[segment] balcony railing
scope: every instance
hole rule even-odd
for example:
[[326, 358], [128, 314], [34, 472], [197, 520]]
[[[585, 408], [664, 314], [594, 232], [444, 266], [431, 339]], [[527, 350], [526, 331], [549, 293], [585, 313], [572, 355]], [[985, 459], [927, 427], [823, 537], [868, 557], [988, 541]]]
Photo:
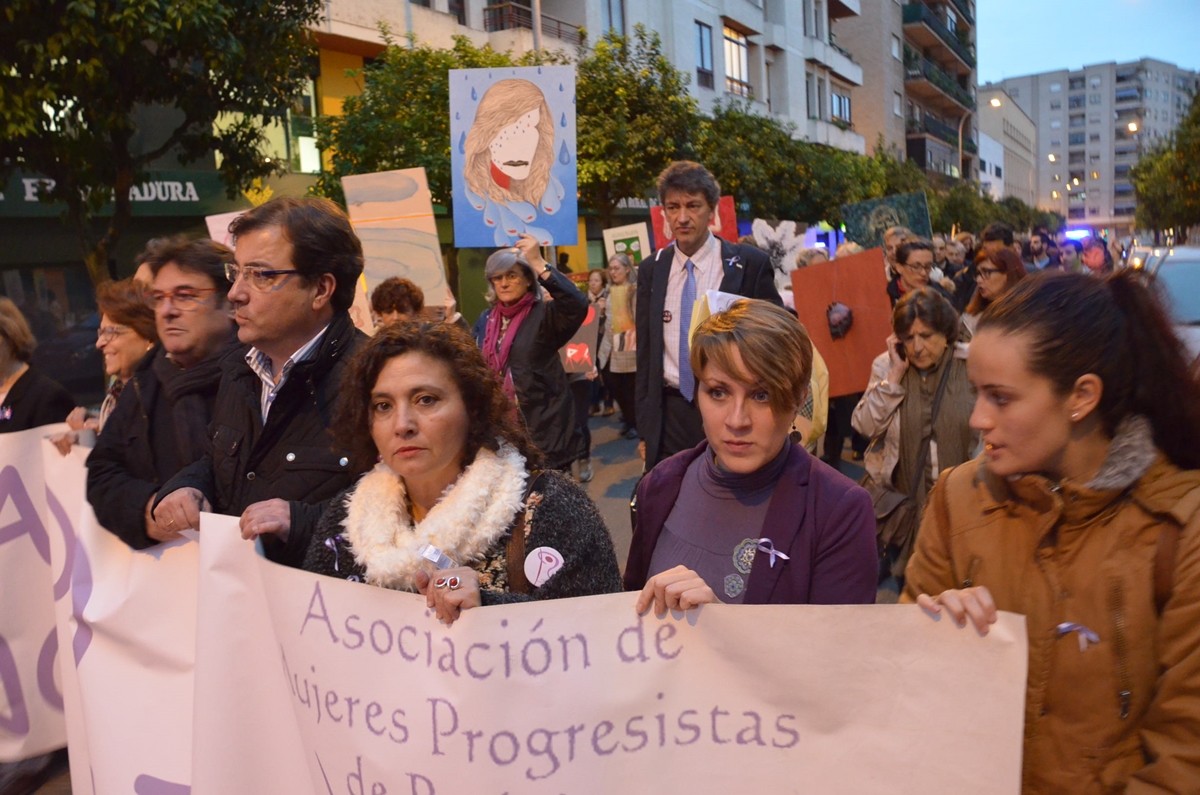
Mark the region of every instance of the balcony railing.
[[914, 49], [906, 45], [905, 54], [906, 79], [925, 79], [936, 86], [965, 108], [973, 111], [976, 107], [975, 98], [953, 78], [929, 60], [924, 58]]
[[948, 29], [945, 25], [929, 7], [920, 2], [907, 3], [903, 8], [903, 23], [907, 25], [921, 23], [930, 28], [943, 42], [950, 49], [965, 63], [973, 69], [976, 65], [976, 60], [970, 49], [959, 40], [956, 34]]
[[[908, 134], [913, 135], [929, 134], [957, 148], [959, 139], [957, 128], [951, 126], [926, 116], [923, 120], [908, 119], [906, 125]], [[962, 140], [964, 151], [974, 154], [978, 149], [977, 145], [964, 133]]]
[[973, 14], [970, 8], [970, 4], [968, 0], [952, 0], [953, 3], [967, 23], [973, 26], [974, 24]]
[[[484, 11], [485, 31], [490, 32], [517, 29], [533, 29], [533, 13], [530, 8], [514, 3], [502, 3], [486, 7]], [[577, 45], [582, 43], [580, 27], [543, 14], [541, 17], [543, 34], [551, 36], [565, 42]]]

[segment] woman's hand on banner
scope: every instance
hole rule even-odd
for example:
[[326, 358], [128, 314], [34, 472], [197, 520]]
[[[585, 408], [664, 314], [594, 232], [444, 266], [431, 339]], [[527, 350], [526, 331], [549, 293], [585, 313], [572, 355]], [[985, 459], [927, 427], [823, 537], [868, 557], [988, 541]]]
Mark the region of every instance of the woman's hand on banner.
[[433, 576], [424, 571], [416, 571], [415, 580], [419, 592], [426, 597], [428, 607], [435, 610], [437, 618], [448, 625], [455, 621], [462, 610], [481, 606], [478, 575], [475, 570], [463, 567], [437, 571]]
[[198, 489], [187, 487], [172, 492], [163, 499], [153, 513], [154, 521], [166, 532], [176, 533], [188, 529], [199, 529], [199, 513], [213, 510], [206, 498]]
[[935, 597], [927, 594], [918, 595], [917, 604], [932, 614], [940, 614], [944, 608], [959, 627], [964, 627], [968, 618], [980, 634], [984, 635], [988, 633], [990, 625], [997, 621], [997, 608], [989, 591], [984, 585], [963, 589], [953, 589], [945, 591]]
[[690, 610], [706, 603], [720, 603], [713, 591], [695, 571], [680, 565], [651, 577], [642, 590], [635, 607], [636, 613], [641, 614], [653, 605], [655, 614], [662, 615], [669, 610]]
[[254, 503], [247, 507], [241, 515], [240, 522], [242, 537], [249, 540], [264, 534], [273, 534], [282, 542], [287, 540], [290, 530], [291, 508], [287, 501], [277, 498]]

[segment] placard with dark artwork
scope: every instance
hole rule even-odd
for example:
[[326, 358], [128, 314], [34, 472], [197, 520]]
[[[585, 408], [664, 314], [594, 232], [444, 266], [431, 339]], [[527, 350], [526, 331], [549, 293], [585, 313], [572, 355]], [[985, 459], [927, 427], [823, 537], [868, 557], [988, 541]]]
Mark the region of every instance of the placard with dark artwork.
[[841, 210], [847, 239], [868, 248], [881, 246], [884, 230], [894, 226], [905, 226], [916, 235], [927, 238], [932, 236], [931, 222], [925, 192], [919, 191], [906, 194], [900, 194], [841, 206]]

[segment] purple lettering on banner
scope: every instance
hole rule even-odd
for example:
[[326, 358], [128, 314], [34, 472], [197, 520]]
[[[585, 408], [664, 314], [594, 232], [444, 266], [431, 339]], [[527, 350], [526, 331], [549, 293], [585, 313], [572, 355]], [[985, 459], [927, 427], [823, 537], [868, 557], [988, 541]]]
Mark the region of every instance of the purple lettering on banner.
[[190, 795], [191, 790], [189, 786], [174, 783], [143, 774], [138, 776], [134, 782], [134, 792], [138, 795]]
[[28, 735], [30, 728], [29, 717], [14, 657], [6, 640], [0, 635], [0, 682], [6, 695], [7, 701], [10, 706], [10, 715], [0, 715], [0, 729], [19, 737]]
[[0, 528], [0, 545], [28, 534], [36, 550], [46, 564], [51, 564], [49, 537], [35, 509], [16, 468], [8, 465], [0, 473], [0, 510], [10, 497], [20, 517], [17, 521]]
[[87, 556], [60, 501], [47, 486], [46, 491], [47, 506], [59, 525], [64, 541], [65, 554], [63, 571], [54, 586], [54, 597], [56, 602], [70, 590], [72, 599], [72, 615], [76, 621], [76, 631], [73, 640], [73, 655], [77, 668], [90, 643], [93, 633], [90, 627], [83, 619], [83, 614], [91, 595], [93, 587], [92, 574]]
[[64, 709], [63, 698], [56, 685], [54, 676], [58, 650], [58, 643], [57, 628], [52, 628], [45, 641], [39, 654], [37, 666], [37, 678], [40, 693], [47, 704], [61, 713]]

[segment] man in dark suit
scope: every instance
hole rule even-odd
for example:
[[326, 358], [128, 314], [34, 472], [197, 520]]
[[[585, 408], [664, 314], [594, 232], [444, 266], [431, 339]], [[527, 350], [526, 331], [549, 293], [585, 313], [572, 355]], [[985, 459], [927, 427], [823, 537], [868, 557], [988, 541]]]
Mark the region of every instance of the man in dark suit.
[[711, 289], [783, 305], [774, 282], [774, 272], [767, 254], [755, 247], [730, 243], [713, 235], [709, 228], [720, 197], [720, 187], [710, 172], [697, 162], [677, 161], [663, 171], [658, 180], [658, 196], [664, 210], [664, 221], [673, 233], [676, 241], [639, 265], [636, 322], [637, 341], [636, 408], [641, 451], [648, 470], [665, 458], [696, 445], [705, 438], [701, 418], [695, 403], [696, 382], [688, 360], [688, 333], [694, 301]]

